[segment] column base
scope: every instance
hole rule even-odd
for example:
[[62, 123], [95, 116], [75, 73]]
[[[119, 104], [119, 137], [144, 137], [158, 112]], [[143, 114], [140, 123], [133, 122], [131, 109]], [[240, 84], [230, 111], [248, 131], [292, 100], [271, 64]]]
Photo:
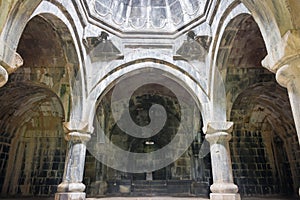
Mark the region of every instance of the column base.
[[229, 193], [210, 193], [210, 200], [241, 200], [240, 195], [239, 193], [233, 193], [235, 194]]
[[55, 200], [85, 200], [86, 198], [86, 193], [82, 192], [77, 192], [79, 193], [73, 192], [68, 192], [70, 193], [64, 192], [66, 193], [56, 193], [55, 196]]

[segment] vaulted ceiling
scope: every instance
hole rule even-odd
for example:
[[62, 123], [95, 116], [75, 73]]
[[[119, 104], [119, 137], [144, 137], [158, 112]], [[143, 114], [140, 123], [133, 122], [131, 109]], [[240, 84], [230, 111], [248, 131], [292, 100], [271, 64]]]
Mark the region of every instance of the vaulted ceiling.
[[103, 22], [107, 25], [122, 32], [158, 32], [173, 33], [191, 24], [204, 16], [208, 8], [209, 0], [133, 0], [87, 0], [82, 2], [85, 7], [90, 18], [96, 22]]

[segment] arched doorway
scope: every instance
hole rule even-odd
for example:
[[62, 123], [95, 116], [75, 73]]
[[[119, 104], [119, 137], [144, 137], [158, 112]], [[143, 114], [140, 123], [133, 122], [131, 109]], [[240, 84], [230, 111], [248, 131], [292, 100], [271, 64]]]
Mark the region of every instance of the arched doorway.
[[55, 193], [57, 185], [61, 179], [63, 173], [65, 152], [66, 146], [64, 141], [62, 123], [64, 119], [64, 111], [58, 97], [48, 89], [26, 82], [10, 83], [0, 90], [1, 96], [0, 100], [1, 104], [1, 122], [1, 140], [2, 148], [1, 155], [2, 159], [1, 180], [1, 194], [4, 196], [29, 196], [44, 195], [48, 196]]
[[[237, 181], [240, 185], [245, 195], [277, 195], [292, 196], [297, 192], [299, 184], [297, 177], [299, 173], [299, 169], [297, 166], [299, 159], [292, 156], [294, 151], [299, 151], [296, 132], [286, 91], [275, 83], [258, 84], [248, 89], [241, 93], [235, 102], [231, 113], [232, 120], [236, 122], [233, 136], [232, 147], [232, 151]], [[258, 90], [264, 94], [257, 93]]]
[[[192, 127], [192, 131], [186, 132], [178, 142], [183, 142], [189, 133], [193, 138], [191, 142], [182, 152], [178, 158], [160, 168], [156, 168], [152, 171], [146, 171], [149, 161], [141, 159], [135, 160], [138, 164], [145, 165], [145, 171], [136, 173], [117, 170], [105, 165], [94, 159], [92, 159], [93, 155], [88, 156], [86, 163], [87, 169], [85, 175], [88, 187], [88, 194], [95, 196], [103, 194], [110, 195], [148, 196], [163, 195], [198, 195], [207, 196], [208, 192], [209, 182], [211, 178], [209, 154], [198, 158], [201, 144], [192, 146], [194, 143], [199, 142], [204, 138], [202, 131], [202, 121], [199, 108], [187, 104], [195, 98], [181, 85], [172, 79], [170, 74], [161, 70], [149, 67], [149, 68], [137, 70], [124, 76], [121, 82], [115, 81], [125, 89], [141, 77], [150, 76], [156, 77], [158, 76], [167, 83], [147, 83], [143, 84], [132, 93], [128, 102], [126, 102], [126, 97], [118, 99], [120, 107], [118, 109], [123, 117], [123, 106], [129, 103], [129, 113], [134, 123], [142, 127], [146, 126], [151, 123], [154, 117], [160, 118], [162, 111], [151, 110], [153, 105], [160, 105], [165, 109], [166, 115], [166, 121], [156, 134], [149, 137], [136, 137], [131, 135], [123, 130], [113, 116], [112, 100], [114, 95], [115, 85], [110, 86], [98, 100], [98, 104], [94, 126], [96, 129], [93, 137], [91, 141], [100, 140], [114, 144], [125, 151], [138, 154], [143, 153], [162, 152], [159, 158], [151, 160], [152, 163], [160, 162], [162, 158], [167, 158], [171, 156], [172, 151], [178, 151], [175, 146], [169, 151], [163, 151], [164, 147], [169, 145], [181, 129], [183, 115], [188, 116], [188, 120], [186, 125]], [[168, 86], [168, 81], [180, 88], [180, 92], [175, 93]], [[103, 138], [99, 138], [98, 132], [102, 127], [108, 141]], [[124, 164], [131, 165], [130, 158], [128, 158], [129, 162]], [[114, 157], [113, 153], [105, 156]], [[94, 155], [95, 146], [91, 151]], [[93, 174], [97, 174], [96, 180]]]
[[[286, 144], [291, 142], [293, 151], [298, 151], [299, 145], [295, 145], [289, 140], [293, 140], [297, 137], [286, 91], [277, 84], [275, 79], [275, 75], [262, 67], [261, 62], [266, 55], [266, 47], [258, 26], [251, 15], [240, 15], [232, 19], [225, 29], [218, 56], [217, 64], [224, 79], [227, 101], [227, 115], [230, 120], [234, 122], [233, 137], [231, 144], [232, 163], [234, 178], [239, 187], [240, 193], [245, 196], [266, 195], [294, 195], [299, 185], [298, 180], [299, 168], [293, 163], [299, 161], [290, 158], [291, 152]], [[293, 184], [287, 185], [286, 181]], [[294, 139], [287, 139], [289, 136]]]
[[24, 65], [12, 74], [8, 82], [4, 87], [0, 88], [1, 98], [1, 125], [0, 139], [3, 144], [1, 155], [1, 176], [0, 187], [2, 196], [53, 196], [57, 190], [57, 186], [61, 181], [64, 171], [64, 165], [66, 150], [66, 143], [64, 137], [63, 122], [68, 119], [68, 115], [71, 101], [69, 75], [73, 73], [72, 66], [78, 65], [78, 62], [71, 36], [63, 22], [54, 16], [49, 14], [44, 14], [46, 15], [33, 17], [27, 24], [18, 43], [18, 47], [17, 51], [22, 57], [24, 61]]

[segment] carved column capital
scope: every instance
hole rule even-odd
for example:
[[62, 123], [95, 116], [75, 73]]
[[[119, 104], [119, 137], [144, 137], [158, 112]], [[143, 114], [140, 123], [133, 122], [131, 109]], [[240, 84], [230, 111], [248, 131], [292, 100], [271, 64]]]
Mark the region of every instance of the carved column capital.
[[297, 80], [295, 79], [300, 79], [300, 56], [299, 54], [299, 58], [294, 60], [279, 68], [276, 73], [276, 79], [279, 84], [284, 87], [287, 87], [289, 83], [292, 83]]
[[207, 125], [207, 134], [212, 134], [218, 132], [224, 132], [231, 133], [233, 129], [233, 122], [224, 122], [220, 121], [222, 122], [209, 122]]
[[87, 122], [77, 121], [69, 121], [71, 122], [66, 122], [63, 124], [65, 135], [66, 133], [65, 139], [68, 141], [72, 140], [73, 141], [80, 141], [85, 142], [89, 141], [91, 137], [91, 133], [93, 132], [93, 127], [90, 127], [88, 123]]
[[23, 57], [22, 59], [21, 55], [16, 52], [15, 53], [9, 68], [8, 71], [9, 73], [13, 73], [14, 72], [20, 67], [24, 64]]
[[4, 86], [7, 82], [8, 80], [8, 73], [4, 67], [0, 65], [0, 87]]
[[231, 134], [233, 127], [233, 122], [209, 122], [207, 126], [207, 129], [205, 138], [211, 143], [213, 143], [221, 140], [225, 141], [229, 141], [231, 138]]
[[300, 55], [300, 30], [290, 30], [286, 32], [286, 33], [278, 43], [273, 49], [268, 50], [268, 54], [262, 62], [262, 65], [269, 70], [275, 73], [278, 69], [287, 64], [294, 61], [295, 59], [299, 59]]
[[9, 75], [10, 74], [14, 72], [20, 67], [24, 64], [23, 58], [16, 52], [14, 52], [9, 59], [7, 55], [7, 57], [2, 57], [4, 56], [0, 55], [0, 64], [5, 68]]
[[7, 83], [8, 79], [8, 74], [10, 74], [17, 70], [19, 67], [23, 65], [23, 60], [21, 56], [17, 53], [15, 52], [13, 55], [13, 59], [10, 60], [10, 62], [5, 61], [1, 55], [0, 56], [0, 87], [4, 86]]

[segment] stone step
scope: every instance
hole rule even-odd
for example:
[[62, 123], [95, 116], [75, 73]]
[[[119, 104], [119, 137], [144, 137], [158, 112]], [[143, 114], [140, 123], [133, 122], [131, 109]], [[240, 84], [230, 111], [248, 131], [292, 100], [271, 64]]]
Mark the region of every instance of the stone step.
[[157, 195], [157, 194], [161, 195], [165, 194], [166, 195], [168, 194], [168, 190], [167, 186], [166, 181], [158, 180], [146, 181], [148, 180], [137, 180], [132, 182], [132, 191], [134, 194], [135, 195], [143, 194], [144, 195]]
[[160, 185], [164, 184], [165, 186], [167, 183], [167, 181], [165, 180], [133, 180], [132, 183], [135, 184], [141, 184]]
[[145, 190], [150, 190], [163, 191], [167, 191], [167, 187], [165, 186], [157, 187], [143, 186], [133, 186], [133, 188], [135, 191], [140, 190], [138, 191]]
[[142, 184], [132, 184], [133, 187], [138, 188], [165, 188], [168, 186], [166, 184], [162, 184], [158, 185], [159, 184], [155, 185], [152, 185], [148, 184], [150, 185]]
[[147, 186], [143, 185], [145, 186], [135, 185], [133, 186], [132, 186], [134, 190], [151, 190], [155, 191], [153, 190], [160, 191], [165, 191], [163, 190], [167, 191], [167, 186]]
[[133, 188], [135, 191], [140, 190], [140, 191], [143, 190], [150, 190], [155, 191], [153, 190], [158, 191], [167, 191], [167, 187], [165, 186], [164, 188], [163, 186], [159, 187], [151, 187], [147, 186], [149, 187], [145, 186], [133, 186]]

